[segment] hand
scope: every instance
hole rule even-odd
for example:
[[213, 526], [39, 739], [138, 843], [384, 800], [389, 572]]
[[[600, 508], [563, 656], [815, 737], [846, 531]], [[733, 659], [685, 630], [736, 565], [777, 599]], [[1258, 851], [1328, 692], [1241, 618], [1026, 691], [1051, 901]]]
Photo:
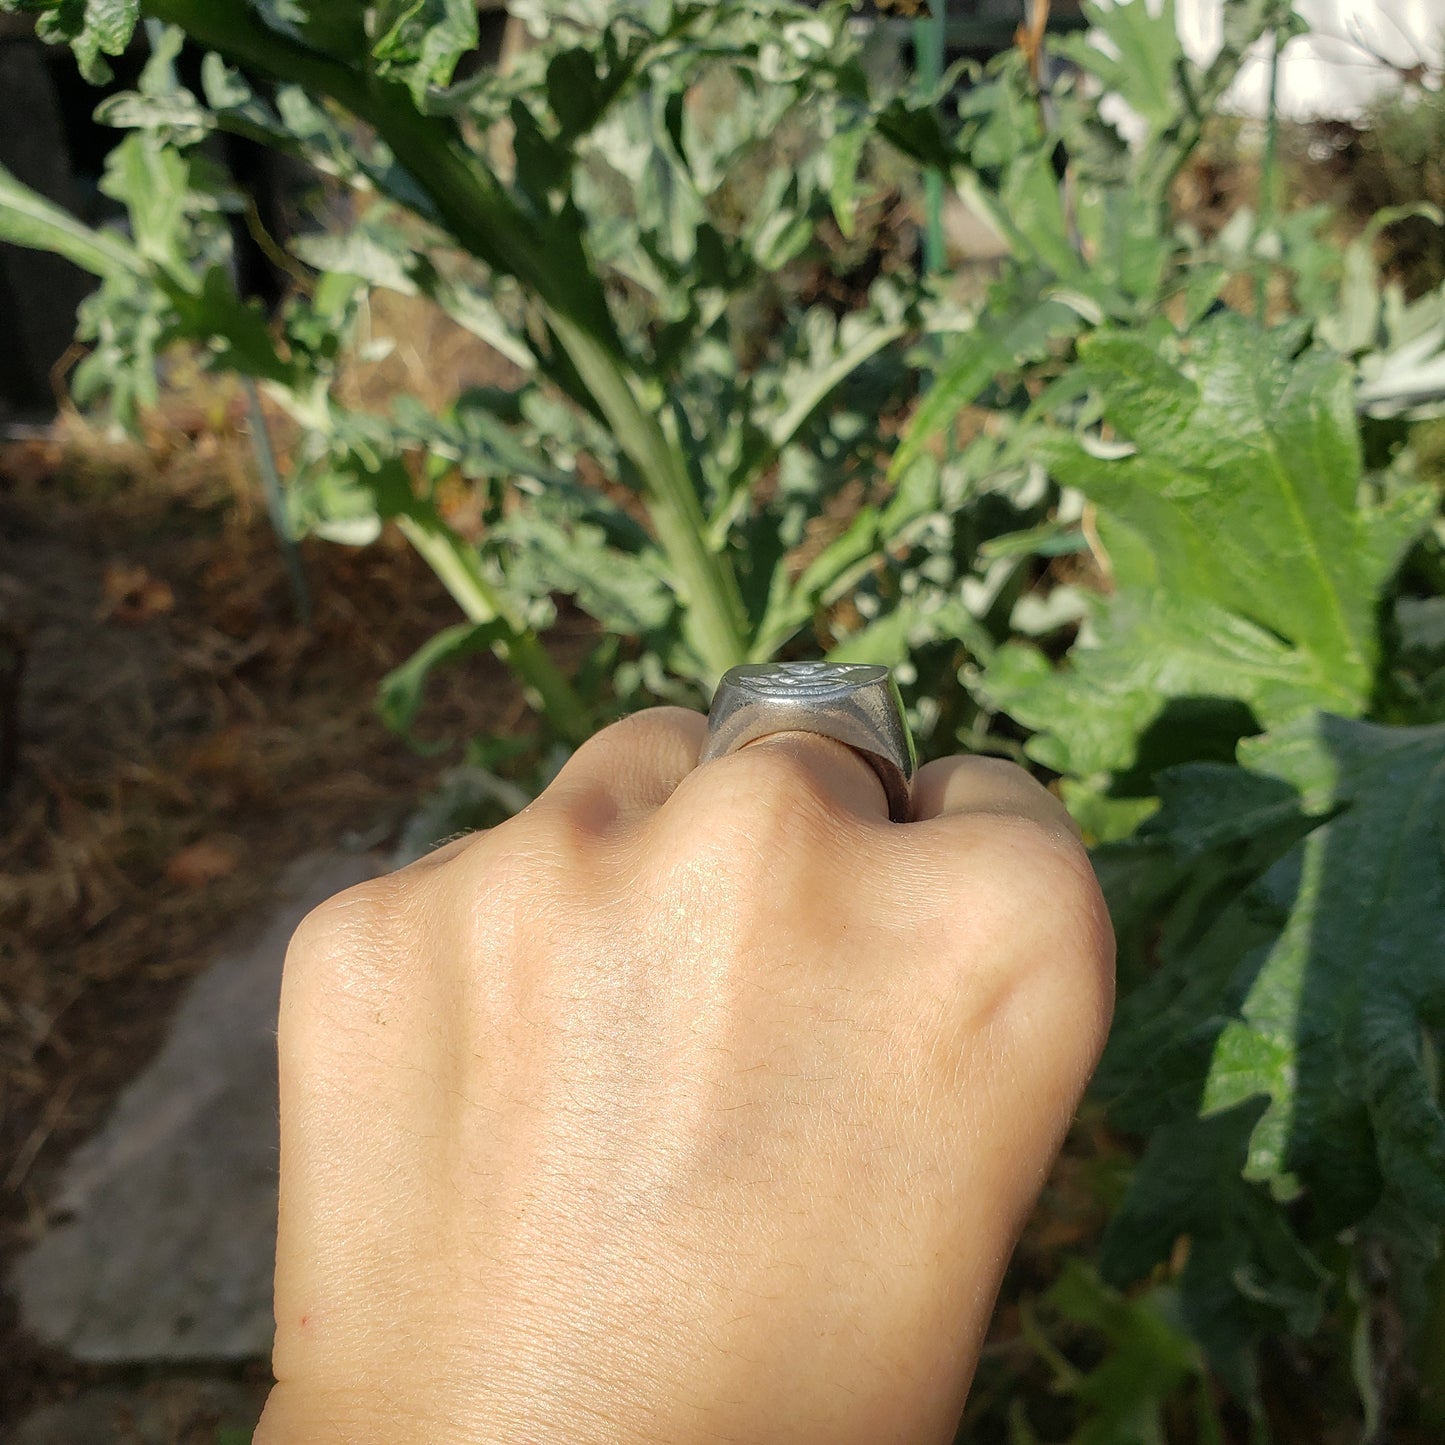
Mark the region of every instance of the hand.
[[1102, 1047], [1112, 1002], [1113, 937], [1089, 862], [1061, 806], [1017, 768], [982, 758], [949, 758], [920, 770], [914, 823], [889, 824], [881, 784], [857, 754], [824, 738], [782, 734], [697, 768], [704, 718], [661, 708], [616, 723], [583, 746], [541, 798], [512, 820], [330, 901], [304, 921], [287, 958], [280, 1022], [282, 1141], [274, 1387], [257, 1440], [262, 1445], [488, 1442], [915, 1442], [951, 1440], [1006, 1261]]

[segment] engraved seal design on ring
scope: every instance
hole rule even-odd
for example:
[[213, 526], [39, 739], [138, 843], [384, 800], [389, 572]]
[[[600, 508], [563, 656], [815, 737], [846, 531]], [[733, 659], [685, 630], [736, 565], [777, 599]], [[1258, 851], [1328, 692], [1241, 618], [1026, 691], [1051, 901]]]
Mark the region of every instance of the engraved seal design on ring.
[[740, 690], [759, 698], [781, 701], [811, 702], [845, 695], [860, 687], [887, 681], [888, 669], [876, 664], [839, 664], [811, 661], [788, 664], [785, 672], [776, 665], [761, 664], [736, 666], [728, 675], [730, 682]]

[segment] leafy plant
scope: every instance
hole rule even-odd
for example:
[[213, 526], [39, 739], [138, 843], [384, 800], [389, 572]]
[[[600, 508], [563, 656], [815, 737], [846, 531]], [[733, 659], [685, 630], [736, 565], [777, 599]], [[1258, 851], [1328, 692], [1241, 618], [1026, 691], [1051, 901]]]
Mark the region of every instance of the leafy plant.
[[[843, 5], [812, 9], [771, 0], [517, 3], [537, 39], [508, 72], [476, 69], [469, 0], [355, 4], [297, 0], [0, 0], [38, 17], [94, 77], [145, 16], [152, 55], [137, 91], [109, 99], [102, 114], [122, 131], [104, 185], [129, 215], [129, 232], [88, 229], [0, 174], [0, 236], [59, 251], [102, 278], [81, 322], [92, 348], [75, 390], [130, 420], [156, 397], [156, 359], [181, 341], [256, 382], [298, 425], [287, 498], [294, 524], [354, 544], [394, 521], [452, 590], [465, 616], [388, 679], [380, 701], [394, 726], [411, 725], [429, 669], [479, 647], [505, 658], [564, 744], [649, 696], [697, 702], [729, 664], [808, 650], [895, 665], [926, 751], [978, 748], [1018, 756], [1050, 774], [1093, 840], [1120, 938], [1120, 1017], [1095, 1092], [1137, 1157], [1093, 1264], [1071, 1262], [1028, 1312], [1030, 1347], [1080, 1443], [1222, 1439], [1241, 1414], [1254, 1441], [1277, 1430], [1301, 1343], [1354, 1385], [1363, 1435], [1445, 1407], [1426, 1387], [1445, 1374], [1445, 1134], [1438, 1061], [1445, 1016], [1445, 621], [1439, 483], [1422, 479], [1413, 440], [1445, 400], [1445, 292], [1412, 298], [1378, 281], [1368, 232], [1342, 251], [1324, 241], [1325, 215], [1261, 204], [1206, 241], [1173, 219], [1170, 190], [1252, 42], [1299, 32], [1289, 0], [1233, 0], [1217, 58], [1199, 67], [1180, 48], [1172, 5], [1084, 6], [1093, 32], [1056, 43], [1068, 67], [1048, 86], [1021, 52], [928, 89], [872, 65]], [[233, 289], [227, 218], [244, 204], [206, 146], [217, 130], [248, 135], [303, 158], [353, 205], [351, 223], [297, 241], [304, 283], [271, 320]], [[518, 368], [516, 388], [464, 391], [435, 413], [403, 397], [384, 415], [347, 406], [338, 377], [369, 344], [369, 297], [382, 289], [425, 298]], [[1010, 251], [981, 298], [901, 262], [850, 275], [850, 255], [899, 255], [869, 236], [879, 197], [944, 175]], [[560, 595], [599, 624], [590, 659], [570, 676], [547, 649]], [[475, 769], [457, 783], [473, 807], [515, 804], [516, 788]], [[208, 51], [194, 92], [174, 67], [182, 34]], [[1038, 1438], [1028, 1400], [992, 1423], [1019, 1442]], [[836, 299], [797, 299], [820, 276]], [[1134, 145], [1107, 118], [1132, 112]]]
[[1439, 777], [1445, 776], [1445, 734], [1437, 724], [1393, 728], [1356, 720], [1371, 709], [1387, 643], [1376, 623], [1386, 586], [1440, 504], [1433, 488], [1363, 478], [1350, 367], [1295, 326], [1268, 333], [1224, 312], [1182, 339], [1098, 336], [1081, 350], [1080, 371], [1100, 391], [1107, 446], [1093, 433], [1053, 440], [1049, 467], [1099, 506], [1098, 534], [1111, 560], [1114, 592], [1091, 603], [1088, 623], [1063, 670], [1020, 643], [1001, 649], [981, 684], [989, 699], [1036, 730], [1027, 750], [1064, 776], [1083, 807], [1137, 818], [1135, 798], [1159, 799], [1158, 811], [1099, 856], [1119, 929], [1126, 990], [1098, 1087], [1118, 1127], [1148, 1138], [1148, 1148], [1104, 1244], [1103, 1269], [1116, 1285], [1145, 1277], [1189, 1243], [1178, 1281], [1184, 1318], [1243, 1395], [1253, 1394], [1252, 1347], [1265, 1332], [1310, 1334], [1347, 1299], [1338, 1250], [1346, 1234], [1358, 1260], [1382, 1250], [1413, 1280], [1436, 1258], [1445, 1180], [1445, 1136], [1434, 1059], [1445, 994], [1438, 940], [1445, 925]]
[[[898, 385], [874, 359], [909, 328], [917, 288], [883, 281], [841, 321], [821, 305], [797, 314], [745, 369], [739, 309], [812, 245], [822, 216], [851, 231], [864, 152], [873, 139], [942, 151], [928, 105], [874, 85], [839, 12], [746, 3], [632, 5], [601, 21], [584, 6], [554, 14], [546, 40], [505, 75], [487, 71], [451, 85], [458, 60], [476, 43], [473, 7], [136, 4], [110, 11], [27, 3], [49, 37], [68, 39], [91, 74], [120, 41], [121, 14], [165, 22], [138, 92], [113, 98], [102, 115], [133, 133], [115, 149], [105, 187], [129, 212], [131, 237], [89, 231], [3, 178], [5, 235], [59, 250], [104, 278], [82, 328], [97, 345], [76, 386], [90, 400], [103, 376], [122, 418], [153, 398], [156, 352], [179, 339], [202, 343], [218, 364], [254, 377], [305, 429], [291, 501], [299, 523], [354, 540], [395, 519], [447, 582], [478, 632], [520, 674], [560, 735], [577, 740], [593, 726], [598, 698], [581, 698], [541, 645], [553, 592], [570, 592], [615, 637], [648, 633], [647, 656], [702, 687], [734, 663], [784, 644], [840, 579], [830, 564], [815, 565], [801, 588], [781, 562], [821, 503], [879, 444], [859, 411], [843, 416], [851, 391], [883, 403]], [[243, 203], [206, 159], [205, 137], [220, 129], [259, 138], [298, 155], [369, 197], [350, 235], [304, 237], [298, 251], [318, 272], [273, 329], [230, 287], [223, 216]], [[446, 417], [354, 415], [339, 403], [333, 382], [372, 287], [424, 294], [532, 375], [520, 394], [466, 394]], [[454, 467], [483, 488], [520, 475], [542, 484], [536, 508], [466, 545], [437, 508], [437, 485]], [[640, 499], [646, 532], [619, 502], [576, 482], [579, 453]], [[209, 47], [200, 96], [181, 85], [173, 65], [182, 33]], [[798, 143], [791, 163], [755, 175], [762, 139], [793, 128]], [[467, 139], [478, 128], [508, 132], [508, 166]], [[691, 99], [701, 86], [727, 87], [728, 108], [700, 116]], [[770, 503], [753, 507], [760, 477], [777, 473]], [[636, 693], [623, 678], [614, 706]]]

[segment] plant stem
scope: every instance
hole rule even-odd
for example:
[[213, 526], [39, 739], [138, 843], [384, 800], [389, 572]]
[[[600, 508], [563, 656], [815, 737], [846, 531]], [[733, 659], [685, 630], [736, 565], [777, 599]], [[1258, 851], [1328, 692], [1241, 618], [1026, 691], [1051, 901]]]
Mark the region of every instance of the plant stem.
[[[1293, 12], [1292, 0], [1271, 0], [1251, 16], [1247, 31], [1230, 39], [1202, 72], [1186, 64], [1183, 75], [1189, 106], [1168, 129], [1153, 140], [1140, 164], [1140, 192], [1160, 219], [1167, 213], [1169, 190], [1176, 175], [1197, 148], [1205, 126], [1239, 72], [1245, 51], [1266, 33], [1284, 28]], [[1169, 233], [1166, 225], [1160, 234]]]
[[524, 243], [524, 257], [504, 259], [502, 266], [529, 287], [541, 301], [554, 336], [571, 361], [579, 379], [638, 475], [657, 539], [676, 578], [692, 643], [712, 682], [746, 655], [746, 619], [736, 575], [725, 553], [709, 549], [704, 514], [681, 447], [667, 437], [654, 409], [643, 403], [644, 384], [629, 364], [586, 258], [574, 236], [575, 254], [557, 255], [536, 233], [530, 218], [504, 192], [493, 193], [490, 173], [457, 142], [438, 148], [434, 134], [418, 131], [416, 124], [430, 121], [401, 105], [395, 114], [376, 120], [378, 129], [417, 181], [434, 197], [453, 232], [476, 255], [489, 259], [482, 246], [496, 247], [491, 221], [504, 230], [511, 227]]
[[484, 572], [475, 551], [462, 540], [428, 504], [419, 504], [414, 513], [397, 518], [399, 527], [473, 623], [499, 623], [504, 633], [494, 644], [493, 650], [521, 679], [534, 701], [560, 736], [572, 743], [581, 743], [591, 734], [593, 721], [589, 709], [533, 632], [515, 617]]
[[[1272, 35], [1271, 57], [1264, 146], [1261, 162], [1258, 205], [1258, 231], [1262, 236], [1274, 227], [1279, 215], [1278, 136], [1278, 88], [1280, 72], [1281, 50], [1279, 34], [1276, 30]], [[1268, 270], [1261, 270], [1256, 276], [1256, 316], [1261, 326], [1267, 325]]]
[[707, 522], [681, 446], [664, 431], [663, 421], [643, 404], [640, 386], [628, 367], [568, 318], [554, 314], [550, 319], [554, 331], [642, 481], [646, 503], [656, 536], [673, 572], [684, 607], [685, 631], [712, 684], [747, 655], [747, 619], [736, 575], [726, 553], [709, 547]]

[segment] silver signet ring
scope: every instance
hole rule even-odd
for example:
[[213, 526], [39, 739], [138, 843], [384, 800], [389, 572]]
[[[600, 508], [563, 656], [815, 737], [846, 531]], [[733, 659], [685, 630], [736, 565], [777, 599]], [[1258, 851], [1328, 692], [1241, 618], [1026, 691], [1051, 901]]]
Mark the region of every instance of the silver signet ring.
[[892, 821], [907, 822], [911, 812], [911, 787], [916, 765], [916, 752], [896, 683], [887, 667], [875, 664], [830, 664], [823, 661], [737, 665], [724, 675], [713, 699], [700, 763], [721, 757], [759, 739], [782, 732], [801, 731], [829, 737], [855, 750], [873, 767], [884, 787]]

